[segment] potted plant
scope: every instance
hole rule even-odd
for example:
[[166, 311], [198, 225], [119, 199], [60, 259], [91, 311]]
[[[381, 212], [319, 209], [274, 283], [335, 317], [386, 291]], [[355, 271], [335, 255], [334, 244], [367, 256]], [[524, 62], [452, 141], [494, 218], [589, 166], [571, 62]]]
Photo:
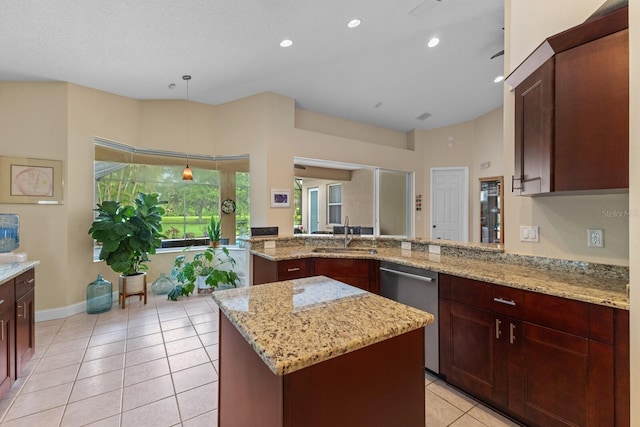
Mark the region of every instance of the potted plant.
[[207, 234], [209, 238], [210, 242], [210, 246], [214, 247], [218, 247], [220, 245], [221, 235], [221, 220], [217, 220], [212, 214], [210, 221], [210, 223], [207, 227]]
[[237, 274], [233, 269], [236, 263], [226, 247], [216, 248], [208, 247], [202, 252], [195, 255], [192, 261], [188, 261], [185, 255], [180, 255], [175, 259], [174, 268], [176, 271], [176, 278], [181, 285], [176, 286], [175, 292], [169, 294], [169, 299], [175, 300], [178, 296], [191, 294], [195, 289], [198, 282], [203, 284], [198, 289], [207, 288], [226, 288], [235, 287], [239, 278]]
[[120, 273], [120, 293], [123, 298], [122, 303], [124, 308], [124, 300], [129, 295], [144, 292], [147, 267], [146, 263], [150, 261], [148, 254], [155, 254], [157, 248], [161, 247], [162, 229], [162, 216], [165, 212], [161, 205], [168, 202], [159, 200], [160, 195], [156, 193], [149, 194], [139, 193], [132, 206], [115, 201], [104, 201], [94, 210], [99, 213], [88, 232], [102, 247], [98, 258], [105, 261], [115, 272]]

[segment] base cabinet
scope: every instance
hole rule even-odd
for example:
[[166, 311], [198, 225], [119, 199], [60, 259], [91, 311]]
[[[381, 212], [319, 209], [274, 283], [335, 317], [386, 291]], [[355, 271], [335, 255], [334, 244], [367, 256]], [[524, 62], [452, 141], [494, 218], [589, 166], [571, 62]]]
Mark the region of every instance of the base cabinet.
[[0, 393], [0, 397], [4, 395], [12, 386], [14, 379], [14, 359], [14, 313], [13, 306], [10, 308], [6, 309], [0, 313]]
[[35, 314], [34, 299], [35, 277], [33, 268], [14, 278], [0, 284], [0, 398], [2, 398], [20, 376], [25, 363], [31, 359], [35, 350]]
[[34, 291], [32, 290], [16, 301], [16, 321], [15, 325], [16, 331], [16, 378], [20, 375], [24, 366], [33, 356], [35, 346], [34, 299]]
[[307, 258], [277, 261], [271, 261], [253, 254], [253, 285], [285, 280], [290, 280], [317, 275], [322, 275], [374, 293], [379, 294], [379, 262], [375, 260], [346, 258]]
[[625, 395], [616, 383], [616, 360], [629, 350], [618, 337], [625, 333], [615, 326], [617, 317], [624, 316], [624, 311], [448, 275], [440, 275], [440, 369], [447, 381], [513, 417], [531, 426], [577, 426], [628, 425], [624, 401], [616, 402], [616, 394]]

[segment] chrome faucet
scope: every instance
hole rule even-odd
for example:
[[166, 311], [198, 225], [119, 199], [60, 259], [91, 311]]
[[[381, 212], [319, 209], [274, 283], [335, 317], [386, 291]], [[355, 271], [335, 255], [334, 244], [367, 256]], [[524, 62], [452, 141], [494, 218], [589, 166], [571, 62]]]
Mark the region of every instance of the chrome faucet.
[[345, 233], [344, 248], [347, 248], [349, 244], [353, 239], [353, 230], [351, 230], [351, 237], [349, 237], [349, 217], [345, 215], [344, 231]]

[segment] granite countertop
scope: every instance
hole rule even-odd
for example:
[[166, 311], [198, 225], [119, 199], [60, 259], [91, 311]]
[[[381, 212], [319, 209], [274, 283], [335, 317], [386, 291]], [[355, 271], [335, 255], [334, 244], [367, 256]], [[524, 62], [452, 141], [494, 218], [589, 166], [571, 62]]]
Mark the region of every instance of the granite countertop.
[[341, 355], [431, 324], [435, 320], [433, 315], [393, 301], [323, 276], [306, 278], [214, 292], [213, 297], [220, 309], [244, 337], [273, 373], [277, 375], [284, 375]]
[[271, 249], [251, 250], [251, 253], [273, 261], [310, 257], [353, 258], [376, 259], [453, 275], [542, 293], [621, 309], [629, 310], [629, 296], [626, 289], [628, 281], [612, 278], [604, 278], [581, 273], [561, 272], [539, 267], [497, 262], [458, 256], [433, 254], [423, 251], [404, 250], [397, 248], [377, 248], [377, 254], [361, 253], [348, 253], [332, 254], [312, 252], [313, 247], [301, 245], [300, 246], [278, 247]]
[[0, 284], [12, 279], [16, 277], [26, 271], [39, 264], [39, 261], [26, 261], [24, 262], [14, 263], [0, 264]]

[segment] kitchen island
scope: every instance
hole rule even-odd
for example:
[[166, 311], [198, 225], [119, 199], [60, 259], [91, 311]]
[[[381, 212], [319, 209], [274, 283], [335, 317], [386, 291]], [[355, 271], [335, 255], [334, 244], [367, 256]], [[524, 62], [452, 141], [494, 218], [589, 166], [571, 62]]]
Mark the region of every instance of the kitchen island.
[[214, 292], [213, 297], [220, 309], [220, 336], [218, 417], [220, 427], [259, 425], [264, 427], [277, 426], [394, 426], [425, 426], [424, 347], [423, 327], [435, 321], [432, 315], [322, 276], [308, 278], [278, 282], [257, 286]]

